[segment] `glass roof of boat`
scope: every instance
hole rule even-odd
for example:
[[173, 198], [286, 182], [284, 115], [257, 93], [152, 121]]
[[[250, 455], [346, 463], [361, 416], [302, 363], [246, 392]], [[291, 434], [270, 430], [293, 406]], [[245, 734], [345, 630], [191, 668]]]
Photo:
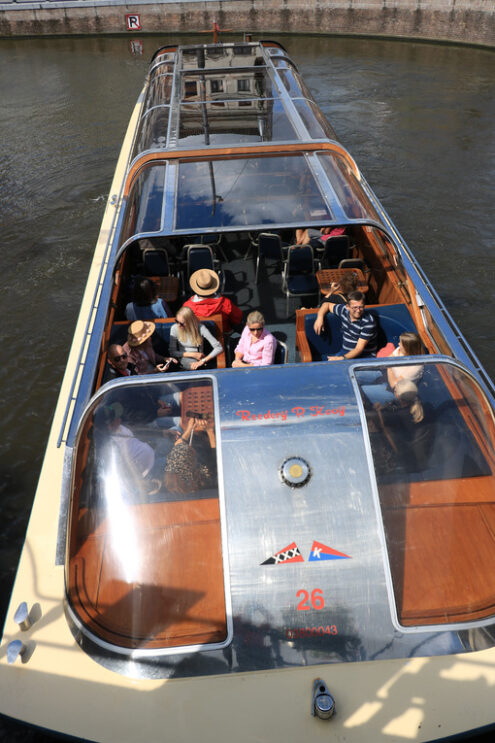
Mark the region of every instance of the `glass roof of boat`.
[[293, 63], [280, 47], [261, 42], [248, 44], [203, 45], [183, 48], [158, 54], [151, 66], [148, 86], [133, 152], [134, 158], [144, 151], [189, 148], [197, 149], [232, 144], [257, 144], [265, 142], [279, 142], [310, 141], [316, 139], [336, 140], [335, 133], [319, 109]]
[[264, 229], [278, 225], [293, 226], [328, 223], [343, 224], [361, 221], [380, 223], [381, 219], [370, 197], [346, 160], [339, 153], [323, 150], [314, 152], [301, 152], [252, 156], [244, 155], [206, 159], [181, 158], [146, 165], [135, 180], [129, 195], [120, 244], [134, 235], [197, 233], [206, 230], [231, 229]]

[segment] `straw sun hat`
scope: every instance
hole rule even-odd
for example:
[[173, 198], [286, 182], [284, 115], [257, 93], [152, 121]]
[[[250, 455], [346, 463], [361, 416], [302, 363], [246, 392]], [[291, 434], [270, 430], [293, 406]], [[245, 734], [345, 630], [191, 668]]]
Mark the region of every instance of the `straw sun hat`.
[[208, 296], [213, 294], [218, 290], [220, 282], [219, 278], [215, 271], [208, 269], [200, 269], [192, 274], [189, 281], [191, 289], [199, 296]]
[[144, 321], [139, 320], [132, 322], [128, 329], [128, 336], [127, 341], [129, 346], [134, 347], [140, 345], [150, 337], [155, 330], [155, 324], [150, 321]]

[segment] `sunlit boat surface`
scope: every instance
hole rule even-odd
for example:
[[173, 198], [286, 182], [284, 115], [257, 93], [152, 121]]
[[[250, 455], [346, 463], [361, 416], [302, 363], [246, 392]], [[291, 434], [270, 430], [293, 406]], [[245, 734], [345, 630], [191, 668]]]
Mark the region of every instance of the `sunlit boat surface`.
[[[169, 741], [435, 740], [494, 724], [495, 648], [495, 522], [494, 387], [353, 160], [335, 136], [282, 45], [265, 41], [162, 48], [156, 53], [124, 141], [86, 289], [1, 641], [0, 713], [44, 728], [94, 741]], [[264, 232], [293, 244], [295, 228], [345, 227], [348, 257], [360, 260], [368, 307], [376, 316], [382, 345], [408, 329], [419, 333], [425, 348], [419, 395], [430, 412], [428, 456], [415, 462], [413, 452], [396, 451], [360, 390], [367, 370], [387, 370], [387, 358], [326, 361], [340, 346], [339, 332], [330, 317], [324, 337], [312, 333], [319, 293], [297, 297], [286, 265], [259, 254]], [[215, 369], [139, 376], [102, 383], [108, 344], [126, 340], [125, 312], [133, 276], [146, 272], [168, 291], [176, 291], [175, 312], [187, 295], [188, 245], [210, 246], [225, 291], [245, 312], [259, 308], [280, 343], [281, 362], [265, 368], [227, 369], [235, 337], [226, 335], [219, 317], [209, 319], [224, 348]], [[149, 403], [175, 394], [182, 428], [199, 415], [209, 432], [209, 483], [199, 480], [179, 495], [164, 477], [151, 479], [134, 470], [126, 449], [108, 424], [110, 408], [133, 437], [153, 448], [156, 462], [167, 433]], [[146, 261], [167, 259], [172, 278], [164, 280]], [[173, 320], [157, 320], [156, 342], [166, 343]], [[400, 357], [392, 365], [410, 365], [411, 357]]]

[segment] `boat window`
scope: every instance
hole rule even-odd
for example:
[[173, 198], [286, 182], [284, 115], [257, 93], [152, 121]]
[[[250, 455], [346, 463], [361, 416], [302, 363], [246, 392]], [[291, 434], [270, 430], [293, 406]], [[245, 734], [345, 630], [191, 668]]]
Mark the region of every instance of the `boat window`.
[[167, 145], [168, 126], [170, 113], [170, 106], [158, 106], [148, 111], [141, 119], [136, 137], [135, 146], [133, 152], [133, 158], [142, 152], [149, 149], [165, 149]]
[[176, 216], [176, 229], [189, 230], [201, 227], [216, 227], [232, 225], [258, 225], [284, 222], [294, 224], [317, 219], [322, 221], [332, 218], [329, 208], [324, 200], [303, 154], [279, 157], [236, 158], [210, 161], [180, 161]]
[[311, 92], [300, 75], [296, 71], [280, 69], [278, 73], [286, 89], [292, 97], [301, 97], [301, 93], [305, 97], [311, 99], [312, 97]]
[[264, 44], [264, 46], [267, 50], [270, 55], [273, 56], [285, 56], [286, 52], [281, 48], [277, 46], [273, 45], [274, 46], [269, 46], [268, 44]]
[[278, 98], [279, 94], [277, 88], [268, 74], [266, 68], [256, 67], [253, 72], [252, 68], [245, 70], [229, 70], [223, 72], [221, 77], [217, 71], [210, 73], [183, 73], [181, 77], [181, 100], [190, 101], [194, 92], [198, 100], [210, 101], [219, 98], [223, 100], [236, 100], [240, 97], [239, 81], [244, 85], [249, 82], [250, 99], [255, 96], [262, 98]]
[[233, 68], [237, 67], [250, 66], [258, 63], [259, 45], [238, 44], [240, 45], [223, 46], [217, 45], [204, 45], [182, 49], [182, 66], [184, 70], [201, 68], [208, 69], [213, 69], [221, 67], [228, 67]]
[[290, 69], [297, 71], [296, 67], [292, 61], [285, 57], [283, 58], [277, 58], [273, 59], [273, 65], [275, 68]]
[[326, 139], [337, 140], [337, 137], [333, 129], [318, 107], [314, 102], [303, 99], [295, 99], [293, 102], [306, 127], [311, 138], [316, 139]]
[[162, 211], [165, 174], [166, 166], [162, 164], [144, 167], [134, 182], [130, 192], [124, 218], [121, 243], [131, 236], [144, 232], [155, 232], [160, 230]]
[[170, 102], [173, 80], [173, 76], [169, 74], [163, 74], [160, 68], [152, 74], [146, 99], [145, 105], [143, 110], [146, 111], [154, 106], [162, 104], [167, 104]]
[[[495, 429], [493, 417], [483, 391], [466, 371], [448, 362], [411, 363], [411, 358], [400, 357], [405, 364], [396, 361], [371, 369], [357, 369], [356, 376], [363, 402], [383, 521], [399, 622], [406, 627], [463, 622], [481, 619], [495, 614], [495, 573], [482, 568], [495, 562]], [[390, 383], [402, 377], [391, 392]]]
[[208, 144], [213, 145], [238, 144], [248, 142], [296, 140], [296, 135], [283, 106], [279, 100], [265, 99], [251, 99], [251, 93], [248, 97], [204, 103], [186, 104], [180, 106], [179, 142], [181, 146], [187, 145], [191, 147]]
[[105, 642], [127, 648], [168, 648], [221, 644], [227, 640], [227, 614], [224, 587], [222, 536], [217, 468], [214, 390], [210, 379], [174, 382], [152, 381], [148, 378], [145, 384], [114, 384], [86, 416], [75, 448], [73, 486], [66, 571], [66, 587], [70, 605], [82, 627]]
[[344, 159], [338, 155], [334, 154], [321, 153], [319, 156], [320, 161], [327, 175], [348, 218], [353, 219], [368, 219], [381, 221], [370, 201], [352, 170]]

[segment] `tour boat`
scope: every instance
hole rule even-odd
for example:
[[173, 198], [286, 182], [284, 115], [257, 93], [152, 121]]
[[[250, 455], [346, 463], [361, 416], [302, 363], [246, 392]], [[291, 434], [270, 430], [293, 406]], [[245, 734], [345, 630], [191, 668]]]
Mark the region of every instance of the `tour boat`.
[[[247, 41], [162, 47], [154, 55], [123, 144], [90, 271], [1, 640], [0, 667], [0, 713], [42, 728], [91, 741], [328, 741], [430, 741], [493, 727], [495, 670], [495, 388], [348, 151], [340, 144], [284, 48], [274, 41]], [[171, 309], [168, 317], [134, 319], [133, 338], [149, 340], [158, 354], [167, 358], [177, 310], [189, 299], [197, 270], [247, 316], [258, 309], [272, 338], [272, 364], [232, 368], [243, 323], [228, 327], [226, 312], [214, 312], [196, 291], [194, 312], [222, 345], [213, 363], [186, 371], [151, 363], [150, 373], [108, 377], [109, 349], [125, 345], [134, 288], [145, 277]], [[396, 348], [403, 333], [417, 334], [421, 353], [344, 358], [337, 310], [324, 316], [322, 333], [314, 329], [320, 303], [344, 275], [364, 294], [379, 348]], [[416, 387], [408, 401], [393, 394], [389, 371]], [[295, 230], [308, 230], [298, 245]]]

